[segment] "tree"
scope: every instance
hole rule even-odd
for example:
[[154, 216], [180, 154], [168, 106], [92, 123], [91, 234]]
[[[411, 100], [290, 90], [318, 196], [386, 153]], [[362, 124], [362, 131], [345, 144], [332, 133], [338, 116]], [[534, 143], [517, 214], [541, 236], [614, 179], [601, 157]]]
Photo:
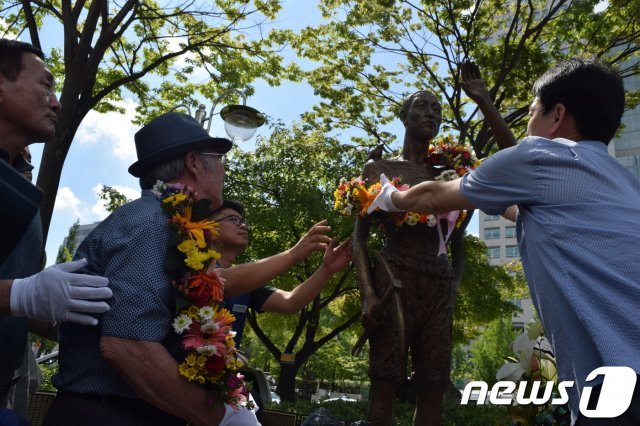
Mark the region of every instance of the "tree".
[[[295, 73], [294, 79], [302, 73], [322, 100], [304, 117], [308, 123], [325, 131], [348, 128], [361, 131], [354, 139], [358, 143], [393, 143], [398, 135], [389, 134], [387, 126], [397, 116], [406, 94], [427, 88], [440, 96], [443, 106], [443, 133], [455, 133], [460, 141], [472, 145], [479, 158], [486, 157], [494, 149], [495, 143], [475, 104], [469, 102], [462, 91], [460, 63], [473, 59], [480, 67], [496, 105], [517, 137], [523, 136], [533, 82], [550, 64], [569, 56], [596, 56], [617, 67], [625, 78], [639, 73], [640, 3], [634, 0], [611, 1], [589, 0], [574, 2], [567, 0], [434, 0], [320, 0], [320, 8], [327, 23], [303, 29], [299, 34], [284, 30], [279, 36], [289, 40], [300, 56], [318, 64]], [[451, 237], [452, 261], [457, 282], [461, 279], [464, 261], [463, 233], [468, 221]], [[636, 93], [628, 96], [627, 108], [636, 106], [638, 98]], [[596, 5], [605, 9], [594, 13]]]
[[76, 237], [79, 226], [79, 218], [72, 226], [59, 249], [56, 260], [56, 264], [72, 261], [77, 245]]
[[116, 188], [104, 185], [103, 185], [100, 190], [99, 196], [104, 202], [105, 207], [107, 211], [111, 213], [124, 204], [131, 201], [123, 194], [119, 192]]
[[510, 318], [499, 318], [490, 323], [482, 335], [473, 345], [470, 351], [471, 377], [475, 380], [481, 380], [487, 382], [490, 387], [497, 382], [496, 373], [500, 367], [504, 364], [506, 358], [512, 355], [513, 351], [511, 347], [513, 340], [517, 337], [518, 333], [513, 330]]
[[[64, 35], [64, 44], [49, 51], [50, 66], [62, 86], [60, 92], [61, 110], [54, 139], [45, 145], [37, 183], [44, 193], [41, 211], [45, 239], [48, 231], [63, 164], [78, 127], [88, 112], [93, 109], [99, 112], [124, 111], [116, 104], [126, 92], [138, 101], [138, 122], [179, 104], [196, 105], [194, 94], [199, 90], [207, 99], [214, 99], [228, 87], [251, 89], [248, 85], [258, 75], [273, 83], [280, 71], [279, 57], [265, 48], [259, 36], [253, 41], [246, 36], [252, 31], [256, 35], [262, 22], [275, 16], [280, 7], [280, 0], [254, 0], [253, 5], [244, 0], [186, 1], [175, 3], [129, 0], [118, 2], [95, 0], [74, 2], [46, 0], [30, 2], [12, 0], [0, 2], [3, 34], [19, 34], [27, 32], [33, 45], [41, 48], [43, 27]], [[211, 78], [205, 83], [199, 84], [191, 77], [198, 68], [206, 69]], [[182, 64], [176, 62], [180, 57], [185, 59]]]
[[[350, 235], [353, 223], [342, 219], [332, 209], [333, 204], [332, 193], [340, 177], [353, 175], [364, 161], [365, 153], [297, 125], [289, 130], [276, 124], [270, 137], [259, 139], [255, 151], [250, 153], [235, 151], [229, 157], [225, 187], [225, 198], [241, 200], [247, 207], [247, 217], [251, 227], [251, 242], [248, 249], [238, 261], [246, 261], [263, 258], [293, 246], [312, 224], [326, 217], [332, 227], [332, 235], [341, 240]], [[294, 400], [296, 374], [312, 355], [357, 321], [360, 315], [358, 291], [353, 271], [349, 268], [335, 276], [317, 299], [295, 316], [263, 314], [259, 321], [255, 312], [249, 312], [248, 321], [259, 339], [280, 366], [278, 392], [284, 400]], [[319, 253], [274, 281], [273, 286], [289, 290], [307, 279], [315, 270], [322, 258]]]

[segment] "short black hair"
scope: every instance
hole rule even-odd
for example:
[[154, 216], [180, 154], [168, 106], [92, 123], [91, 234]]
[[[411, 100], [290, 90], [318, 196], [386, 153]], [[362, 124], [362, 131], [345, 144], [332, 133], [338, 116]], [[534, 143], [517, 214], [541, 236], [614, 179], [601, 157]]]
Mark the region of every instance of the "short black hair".
[[619, 127], [624, 110], [625, 97], [624, 88], [620, 75], [608, 66], [594, 59], [572, 58], [561, 62], [544, 73], [535, 83], [533, 87], [533, 94], [539, 101], [545, 114], [558, 104], [563, 104], [575, 121], [580, 136], [586, 140], [595, 140], [608, 144]]
[[221, 206], [213, 211], [212, 214], [215, 214], [219, 212], [224, 209], [232, 209], [238, 212], [241, 216], [245, 217], [245, 210], [244, 206], [240, 201], [234, 200], [223, 200], [223, 202]]
[[23, 55], [26, 53], [33, 53], [44, 61], [45, 57], [41, 50], [28, 43], [10, 39], [0, 38], [0, 73], [10, 81], [15, 81], [18, 77], [23, 68]]

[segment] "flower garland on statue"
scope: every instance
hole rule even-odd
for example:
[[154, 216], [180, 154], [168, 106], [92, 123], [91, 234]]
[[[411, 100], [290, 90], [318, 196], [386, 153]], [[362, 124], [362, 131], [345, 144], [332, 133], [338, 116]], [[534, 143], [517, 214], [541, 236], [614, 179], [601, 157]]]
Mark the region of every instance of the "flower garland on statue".
[[440, 166], [452, 169], [456, 172], [458, 176], [462, 176], [470, 170], [477, 168], [482, 163], [477, 158], [473, 150], [464, 144], [459, 144], [454, 141], [452, 135], [447, 135], [436, 140], [429, 146], [426, 159], [426, 162], [434, 166]]
[[[429, 146], [425, 161], [434, 166], [446, 168], [434, 179], [442, 181], [454, 180], [480, 165], [474, 151], [465, 145], [455, 143], [450, 135], [441, 138]], [[348, 180], [344, 178], [340, 179], [338, 186], [334, 192], [334, 209], [347, 216], [357, 214], [363, 217], [367, 214], [367, 210], [383, 186], [379, 181], [370, 185], [360, 176]], [[392, 213], [391, 216], [396, 226], [408, 225], [413, 226], [419, 223], [425, 223], [431, 227], [435, 227], [441, 219], [446, 219], [449, 224], [449, 229], [445, 238], [439, 226], [440, 246], [439, 254], [445, 252], [444, 246], [453, 229], [453, 225], [459, 226], [466, 217], [466, 211], [455, 211], [443, 215], [421, 214], [413, 212], [406, 212]], [[395, 177], [390, 180], [391, 184], [401, 191], [409, 189], [410, 185], [402, 183], [401, 177]]]
[[252, 403], [248, 401], [249, 390], [238, 370], [243, 364], [238, 355], [231, 326], [235, 318], [228, 310], [222, 307], [224, 280], [215, 270], [208, 270], [209, 264], [219, 258], [220, 254], [211, 248], [211, 242], [218, 236], [217, 223], [208, 219], [210, 212], [208, 200], [196, 200], [195, 193], [190, 187], [179, 184], [168, 184], [158, 181], [152, 190], [161, 201], [162, 208], [169, 218], [168, 225], [172, 233], [167, 259], [167, 269], [179, 278], [171, 283], [176, 292], [176, 316], [173, 322], [174, 331], [182, 337], [182, 346], [186, 352], [186, 357], [179, 365], [179, 374], [189, 380], [204, 385], [207, 392], [207, 403], [211, 405], [217, 403], [226, 403], [237, 409], [242, 405], [252, 408]]

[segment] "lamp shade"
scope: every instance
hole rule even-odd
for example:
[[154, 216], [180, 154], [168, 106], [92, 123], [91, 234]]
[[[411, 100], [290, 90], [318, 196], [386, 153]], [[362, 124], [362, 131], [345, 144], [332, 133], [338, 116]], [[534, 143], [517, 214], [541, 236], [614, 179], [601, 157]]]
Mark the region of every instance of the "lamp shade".
[[229, 136], [236, 142], [246, 141], [252, 137], [255, 133], [256, 129], [266, 122], [264, 115], [255, 109], [244, 105], [228, 105], [221, 110], [220, 115], [225, 123], [225, 130]]

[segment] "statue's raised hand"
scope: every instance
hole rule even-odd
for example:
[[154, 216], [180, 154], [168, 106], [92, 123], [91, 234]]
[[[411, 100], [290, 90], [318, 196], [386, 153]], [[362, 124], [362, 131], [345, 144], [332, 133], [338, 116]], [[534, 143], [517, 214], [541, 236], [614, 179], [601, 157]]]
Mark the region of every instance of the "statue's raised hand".
[[484, 101], [490, 101], [490, 96], [485, 82], [480, 73], [479, 67], [473, 62], [464, 62], [460, 65], [462, 80], [461, 85], [466, 95], [477, 103]]

